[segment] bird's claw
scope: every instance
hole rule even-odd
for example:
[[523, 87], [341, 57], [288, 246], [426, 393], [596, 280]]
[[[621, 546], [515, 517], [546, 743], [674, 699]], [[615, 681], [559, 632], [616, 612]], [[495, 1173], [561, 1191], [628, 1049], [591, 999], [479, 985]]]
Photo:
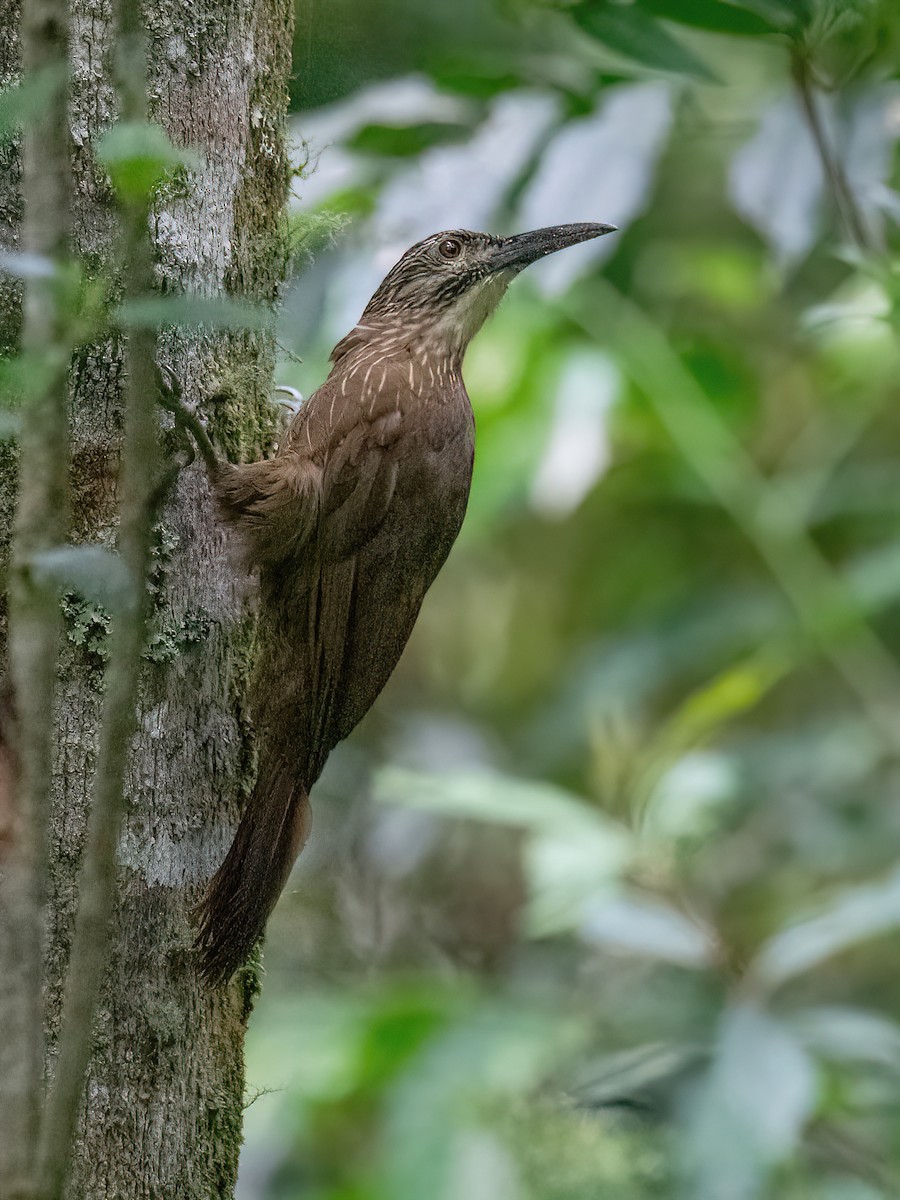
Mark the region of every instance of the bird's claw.
[[304, 398], [301, 392], [295, 388], [287, 385], [276, 385], [275, 392], [288, 396], [290, 398], [285, 400], [277, 400], [277, 403], [287, 408], [296, 413], [304, 402]]
[[282, 429], [286, 430], [302, 407], [304, 399], [301, 393], [295, 388], [285, 385], [276, 385], [274, 403], [279, 407], [279, 416]]

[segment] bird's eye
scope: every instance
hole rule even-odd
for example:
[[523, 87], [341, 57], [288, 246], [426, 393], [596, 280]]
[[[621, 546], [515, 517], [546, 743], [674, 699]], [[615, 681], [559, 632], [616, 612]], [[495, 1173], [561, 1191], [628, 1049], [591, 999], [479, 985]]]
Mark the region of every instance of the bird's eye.
[[462, 248], [460, 241], [454, 238], [447, 238], [442, 240], [439, 246], [439, 251], [442, 256], [447, 259], [455, 259], [460, 255]]

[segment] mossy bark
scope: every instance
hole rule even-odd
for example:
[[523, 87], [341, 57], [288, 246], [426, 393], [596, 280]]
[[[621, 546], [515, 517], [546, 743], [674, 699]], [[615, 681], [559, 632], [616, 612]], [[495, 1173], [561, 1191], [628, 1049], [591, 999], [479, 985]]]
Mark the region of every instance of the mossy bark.
[[[21, 212], [19, 146], [15, 139], [0, 142], [0, 249], [14, 250], [18, 249]], [[5, 572], [9, 547], [9, 532], [12, 527], [16, 464], [15, 446], [10, 441], [0, 441], [0, 571]], [[15, 351], [20, 330], [22, 295], [21, 283], [7, 274], [0, 273], [0, 361]], [[12, 0], [0, 0], [0, 92], [15, 82], [19, 70], [18, 4]], [[6, 599], [4, 590], [0, 597], [0, 635], [5, 641]]]
[[[182, 471], [158, 528], [152, 591], [154, 612], [127, 790], [113, 954], [105, 979], [68, 1200], [196, 1200], [232, 1196], [241, 1137], [243, 1034], [257, 985], [253, 970], [243, 971], [225, 991], [211, 993], [198, 981], [191, 953], [190, 907], [226, 849], [253, 766], [242, 702], [254, 630], [213, 512], [204, 471], [196, 464]], [[176, 144], [194, 148], [201, 163], [162, 195], [152, 218], [158, 277], [163, 290], [237, 295], [266, 303], [276, 300], [284, 261], [282, 230], [288, 171], [283, 136], [293, 9], [289, 0], [164, 0], [146, 7], [150, 112]], [[71, 595], [66, 599], [52, 827], [46, 988], [49, 1073], [51, 1079], [97, 737], [107, 619], [102, 610]], [[270, 334], [166, 334], [159, 354], [232, 454], [258, 456], [272, 436], [273, 338]], [[108, 265], [115, 243], [116, 220], [110, 192], [93, 152], [96, 139], [116, 117], [110, 72], [112, 16], [107, 0], [73, 0], [71, 125], [76, 249], [89, 264]], [[71, 371], [74, 539], [114, 543], [122, 369], [120, 345], [107, 340], [78, 352]], [[0, 162], [0, 236], [10, 245], [16, 220], [14, 154]], [[0, 7], [0, 70], [13, 71], [15, 13]], [[13, 496], [15, 463], [11, 455], [0, 460], [0, 496]], [[3, 295], [0, 315], [6, 337], [15, 336], [15, 295]]]

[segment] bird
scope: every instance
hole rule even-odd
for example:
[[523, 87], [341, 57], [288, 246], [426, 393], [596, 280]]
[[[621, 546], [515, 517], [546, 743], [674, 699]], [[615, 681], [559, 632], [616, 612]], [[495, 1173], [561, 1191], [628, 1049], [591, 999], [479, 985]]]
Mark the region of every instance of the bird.
[[519, 272], [544, 256], [614, 231], [610, 224], [583, 223], [552, 226], [506, 237], [460, 229], [437, 232], [407, 250], [379, 285], [354, 328], [333, 348], [328, 379], [299, 407], [273, 457], [243, 465], [216, 459], [210, 469], [213, 490], [223, 522], [232, 529], [246, 568], [257, 578], [259, 617], [258, 649], [248, 697], [257, 746], [258, 774], [230, 847], [195, 912], [200, 973], [213, 986], [225, 984], [253, 951], [311, 829], [309, 795], [332, 749], [358, 725], [388, 681], [412, 632], [423, 598], [444, 563], [462, 526], [472, 477], [475, 442], [474, 417], [461, 372], [465, 350]]

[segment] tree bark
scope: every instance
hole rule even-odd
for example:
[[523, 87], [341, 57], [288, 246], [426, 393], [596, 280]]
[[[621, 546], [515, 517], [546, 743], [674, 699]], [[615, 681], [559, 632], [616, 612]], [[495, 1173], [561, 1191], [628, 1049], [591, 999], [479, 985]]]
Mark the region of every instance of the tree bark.
[[[211, 993], [199, 982], [191, 952], [190, 907], [226, 850], [252, 771], [252, 753], [242, 703], [254, 628], [215, 519], [203, 470], [197, 463], [182, 472], [155, 534], [151, 632], [127, 785], [112, 954], [104, 982], [67, 1200], [206, 1200], [233, 1195], [241, 1133], [244, 1031], [257, 987], [256, 970], [244, 969], [226, 990]], [[293, 11], [290, 0], [164, 0], [146, 7], [150, 117], [162, 124], [174, 143], [197, 150], [201, 163], [166, 186], [152, 219], [158, 279], [164, 290], [275, 300], [285, 261], [283, 214], [288, 174], [283, 135]], [[53, 1077], [62, 992], [77, 902], [76, 889], [97, 744], [108, 617], [97, 605], [70, 594], [65, 601], [51, 829], [46, 981], [48, 1076]], [[198, 405], [219, 443], [235, 457], [259, 456], [274, 433], [270, 394], [274, 352], [271, 333], [173, 332], [161, 337], [161, 358], [181, 382], [186, 401]], [[71, 121], [74, 238], [85, 262], [104, 267], [116, 243], [116, 210], [92, 146], [116, 116], [110, 65], [112, 17], [107, 3], [73, 0]], [[123, 375], [121, 347], [112, 339], [77, 352], [71, 369], [74, 539], [114, 544]], [[8, 177], [0, 183], [0, 231], [9, 245], [16, 214]], [[15, 46], [14, 13], [0, 7], [0, 47]], [[14, 461], [0, 459], [0, 495], [12, 494]], [[14, 327], [14, 303], [5, 300], [4, 329]]]

